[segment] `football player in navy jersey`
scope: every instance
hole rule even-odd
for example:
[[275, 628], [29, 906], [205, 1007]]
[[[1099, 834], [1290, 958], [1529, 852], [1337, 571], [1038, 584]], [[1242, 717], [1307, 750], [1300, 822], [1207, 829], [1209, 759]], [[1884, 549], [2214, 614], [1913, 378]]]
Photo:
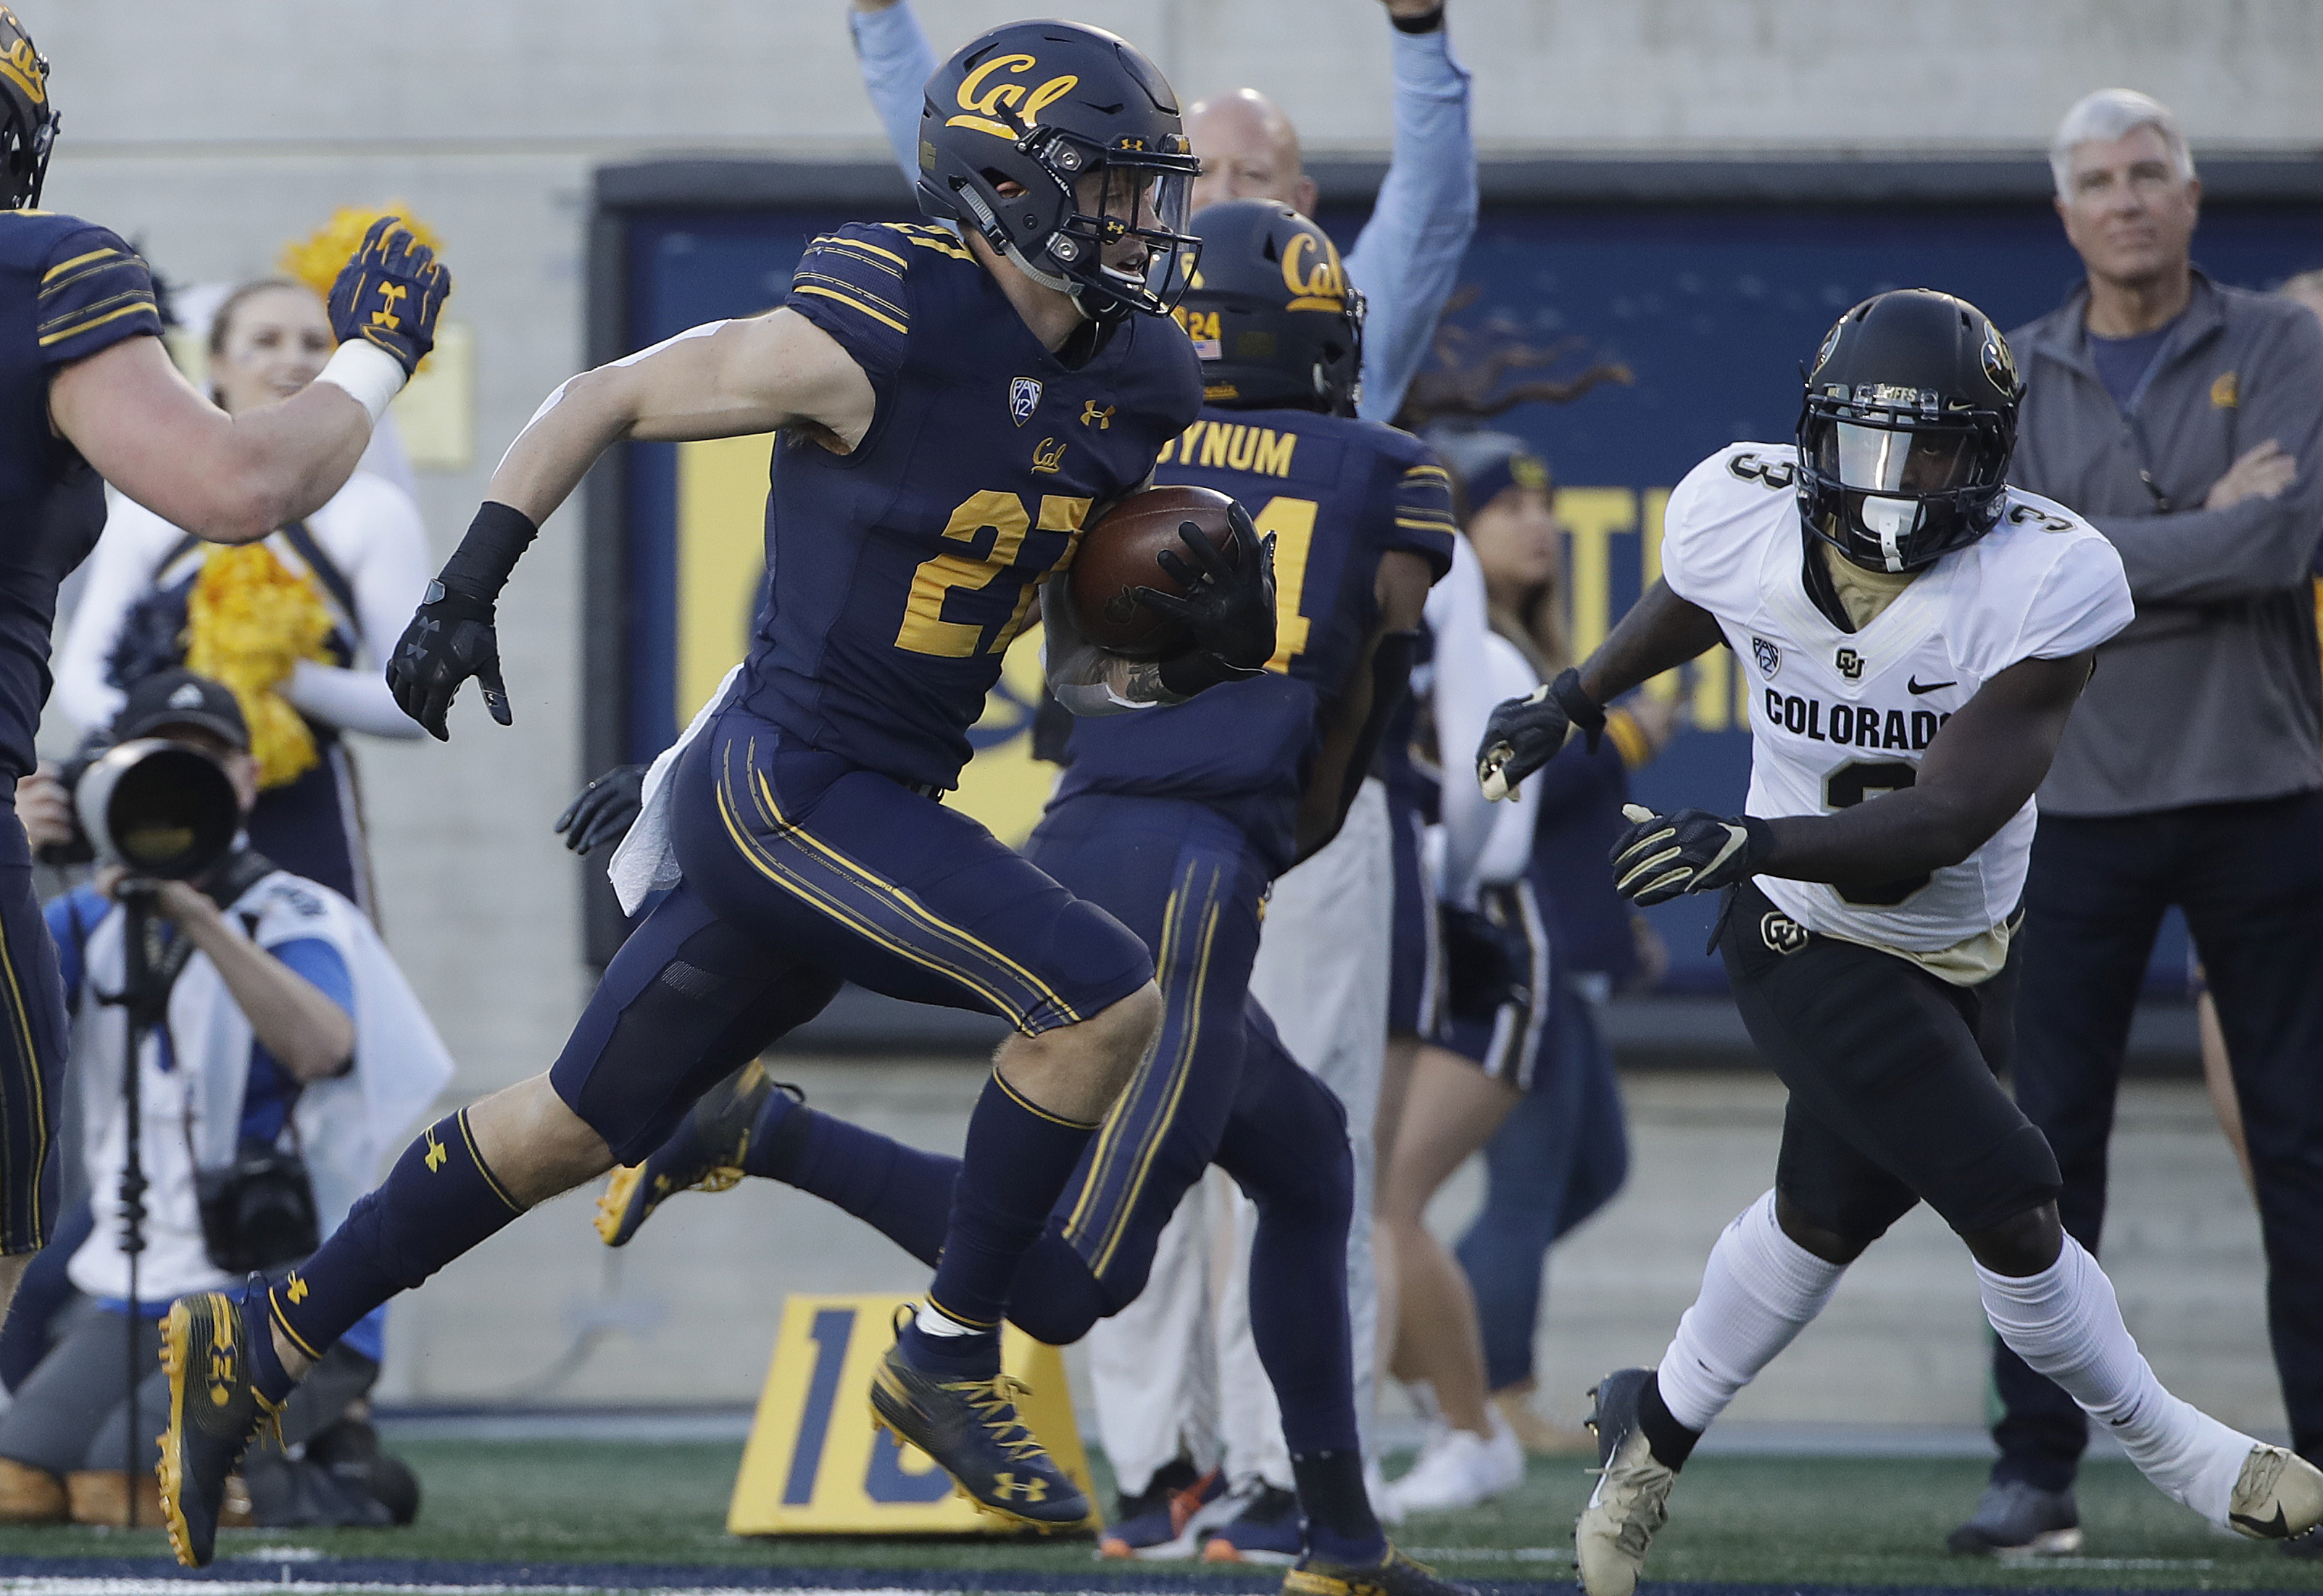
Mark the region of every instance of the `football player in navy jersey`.
[[12, 807], [16, 781], [35, 769], [34, 737], [50, 689], [50, 643], [59, 585], [92, 549], [106, 521], [104, 482], [199, 537], [221, 543], [252, 542], [317, 509], [342, 488], [365, 448], [372, 424], [429, 346], [449, 276], [393, 217], [375, 225], [335, 285], [328, 308], [341, 345], [314, 384], [289, 399], [230, 417], [183, 381], [165, 352], [152, 279], [144, 263], [115, 233], [76, 217], [37, 209], [59, 120], [49, 96], [49, 68], [13, 13], [0, 6], [0, 523], [8, 528], [0, 559], [0, 790], [12, 797], [0, 825], [0, 1315], [31, 1256], [46, 1243], [53, 1215], [41, 1188], [66, 1035], [62, 985], [32, 885], [31, 850]]
[[[1409, 675], [1409, 641], [1429, 586], [1450, 564], [1454, 532], [1446, 475], [1409, 434], [1353, 418], [1362, 314], [1326, 234], [1286, 206], [1255, 199], [1207, 207], [1191, 224], [1202, 244], [1202, 283], [1184, 299], [1212, 402], [1162, 454], [1158, 479], [1215, 488], [1234, 497], [1273, 539], [1280, 602], [1268, 669], [1177, 707], [1130, 707], [1170, 693], [1171, 669], [1125, 662], [1081, 641], [1064, 580], [1051, 577], [1043, 598], [1051, 687], [1075, 712], [1067, 772], [1026, 852], [1054, 880], [1118, 917], [1152, 949], [1164, 1011], [1160, 1033], [1017, 1272], [1005, 1304], [1010, 1319], [1042, 1342], [1070, 1344], [1143, 1290], [1157, 1237], [1186, 1192], [1215, 1161], [1251, 1194], [1259, 1213], [1249, 1283], [1254, 1339], [1278, 1397], [1306, 1530], [1305, 1556], [1284, 1589], [1327, 1596], [1358, 1588], [1422, 1593], [1447, 1587], [1387, 1546], [1365, 1495], [1353, 1394], [1345, 1266], [1353, 1178], [1344, 1110], [1329, 1090], [1292, 1059], [1246, 990], [1269, 882], [1333, 836], [1367, 770], [1382, 719]], [[933, 1263], [967, 1195], [963, 1167], [804, 1107], [750, 1064], [711, 1096], [644, 1166], [621, 1171], [601, 1205], [601, 1234], [618, 1246], [674, 1191], [751, 1174], [780, 1179], [838, 1203]]]
[[[1199, 408], [1199, 364], [1170, 312], [1197, 251], [1180, 229], [1194, 167], [1168, 83], [1135, 49], [1097, 28], [1049, 22], [1006, 24], [969, 43], [930, 79], [921, 141], [923, 209], [952, 225], [849, 225], [811, 244], [783, 306], [763, 316], [705, 326], [565, 384], [502, 459], [471, 530], [432, 588], [388, 667], [398, 702], [439, 738], [453, 696], [470, 676], [505, 724], [492, 604], [520, 552], [601, 452], [620, 439], [692, 440], [779, 430], [767, 509], [767, 584], [749, 656], [667, 766], [643, 819], [678, 882], [619, 953], [553, 1069], [432, 1126], [317, 1253], [277, 1290], [181, 1300], [164, 1326], [172, 1393], [162, 1460], [164, 1514], [181, 1560], [207, 1564], [226, 1475], [249, 1436], [321, 1352], [376, 1305], [419, 1282], [540, 1201], [658, 1148], [706, 1089], [819, 1010], [846, 980], [899, 997], [1000, 1014], [1015, 1026], [973, 1116], [935, 1281], [873, 1382], [876, 1418], [935, 1458], [981, 1508], [1043, 1528], [1079, 1525], [1088, 1503], [1018, 1420], [997, 1348], [1009, 1282], [1161, 1018], [1150, 956], [1136, 937], [941, 802], [970, 753], [966, 734], [1050, 571], [1064, 563], [1092, 507], [1134, 491]], [[1235, 572], [1198, 581], [1186, 601], [1192, 646], [1157, 670], [1171, 698], [1260, 671], [1274, 651], [1273, 594], [1262, 550], [1244, 520]]]

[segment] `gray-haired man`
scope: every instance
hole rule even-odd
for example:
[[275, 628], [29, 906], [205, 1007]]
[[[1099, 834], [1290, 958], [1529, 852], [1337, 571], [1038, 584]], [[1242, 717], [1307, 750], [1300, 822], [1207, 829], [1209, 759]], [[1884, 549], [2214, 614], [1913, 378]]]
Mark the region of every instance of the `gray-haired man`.
[[[2028, 386], [2012, 481], [2080, 511], [2117, 546], [2137, 605], [2136, 620], [2106, 645], [2040, 793], [2041, 821], [2028, 877], [2016, 1079], [2019, 1104], [2050, 1140], [2063, 1171], [2063, 1224], [2095, 1252], [2104, 1213], [2107, 1148], [2129, 1019], [2162, 915], [2172, 903], [2185, 911], [2217, 1004], [2246, 1124], [2269, 1268], [2269, 1327], [2297, 1452], [2323, 1459], [2323, 700], [2309, 576], [2323, 517], [2323, 324], [2296, 303], [2216, 285], [2190, 263], [2200, 191], [2184, 139], [2169, 110], [2143, 95], [2113, 88], [2088, 96], [2066, 115], [2052, 148], [2059, 213], [2088, 274], [2061, 307], [2009, 336]], [[2075, 1550], [2081, 1541], [2071, 1487], [2087, 1432], [2080, 1411], [2062, 1391], [1997, 1347], [1994, 1375], [2006, 1411], [1994, 1431], [2002, 1453], [1976, 1515], [1951, 1536], [1953, 1550]], [[2305, 1555], [2322, 1549], [2312, 1536], [2286, 1546]]]

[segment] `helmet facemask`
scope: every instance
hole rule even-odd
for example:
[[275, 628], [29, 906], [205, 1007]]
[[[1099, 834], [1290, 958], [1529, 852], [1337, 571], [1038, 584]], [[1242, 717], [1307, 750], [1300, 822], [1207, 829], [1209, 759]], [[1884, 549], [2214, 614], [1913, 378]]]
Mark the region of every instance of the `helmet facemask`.
[[1850, 561], [1868, 570], [1895, 573], [1919, 569], [1988, 532], [1999, 516], [2012, 442], [2005, 418], [1991, 411], [1961, 407], [1947, 409], [1935, 393], [1867, 383], [1850, 392], [1836, 387], [1807, 394], [1799, 427], [1802, 503], [1808, 528], [1832, 544]]
[[1088, 318], [1108, 323], [1132, 313], [1167, 316], [1182, 297], [1200, 253], [1200, 242], [1185, 231], [1191, 184], [1198, 166], [1181, 134], [1166, 135], [1163, 149], [1100, 149], [1058, 129], [1033, 125], [1015, 140], [1012, 153], [1018, 158], [984, 170], [982, 182], [955, 180], [952, 192], [976, 225], [1005, 257], [1042, 285], [1070, 296]]

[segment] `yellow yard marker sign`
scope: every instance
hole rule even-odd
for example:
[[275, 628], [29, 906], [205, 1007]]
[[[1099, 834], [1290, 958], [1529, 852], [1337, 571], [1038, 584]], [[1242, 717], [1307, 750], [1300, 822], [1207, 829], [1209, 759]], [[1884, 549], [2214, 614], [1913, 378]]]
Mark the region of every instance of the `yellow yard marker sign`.
[[[904, 1297], [792, 1295], [786, 1299], [777, 1340], [730, 1508], [728, 1530], [735, 1535], [902, 1535], [1013, 1534], [1019, 1527], [978, 1512], [924, 1454], [873, 1427], [868, 1399], [872, 1373], [894, 1341], [892, 1324], [897, 1309], [912, 1300]], [[1065, 1472], [1095, 1500], [1059, 1350], [1004, 1326], [1003, 1370], [1032, 1389], [1021, 1415]]]

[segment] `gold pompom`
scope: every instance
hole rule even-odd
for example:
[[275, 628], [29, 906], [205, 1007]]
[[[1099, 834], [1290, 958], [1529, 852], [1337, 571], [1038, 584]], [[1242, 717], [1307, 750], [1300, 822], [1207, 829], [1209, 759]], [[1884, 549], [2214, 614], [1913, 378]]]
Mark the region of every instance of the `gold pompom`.
[[340, 206], [322, 227], [305, 238], [286, 243], [277, 258], [277, 270], [305, 285], [326, 302], [338, 275], [374, 223], [383, 216], [398, 216], [418, 242], [440, 252], [442, 238], [399, 201], [390, 201], [377, 206]]
[[319, 762], [312, 732], [299, 714], [277, 691], [300, 659], [328, 659], [324, 646], [335, 625], [322, 597], [309, 581], [293, 573], [262, 542], [210, 549], [188, 598], [186, 668], [225, 684], [234, 693], [248, 726], [262, 790], [287, 785]]

